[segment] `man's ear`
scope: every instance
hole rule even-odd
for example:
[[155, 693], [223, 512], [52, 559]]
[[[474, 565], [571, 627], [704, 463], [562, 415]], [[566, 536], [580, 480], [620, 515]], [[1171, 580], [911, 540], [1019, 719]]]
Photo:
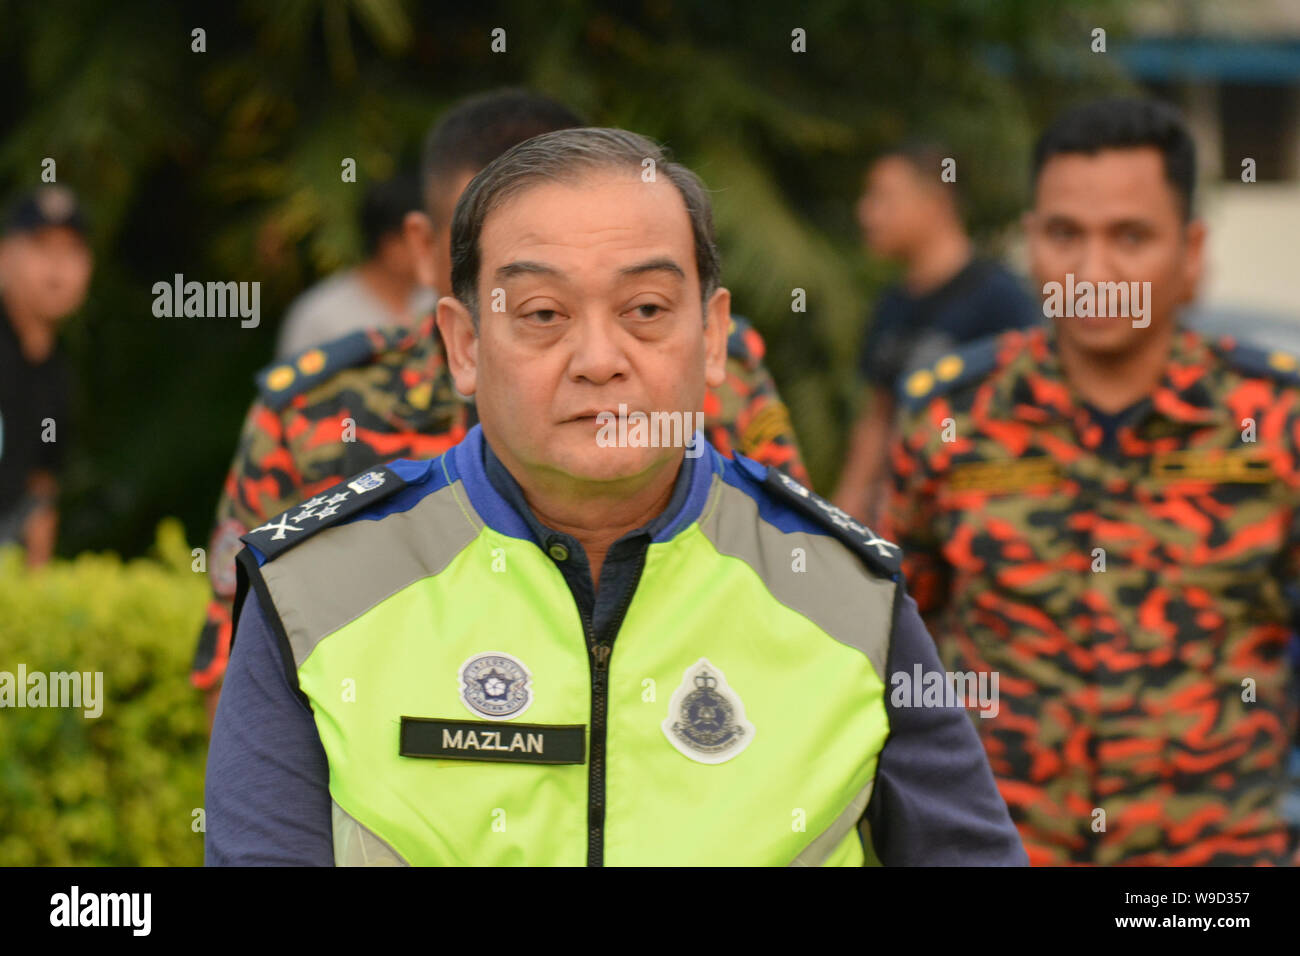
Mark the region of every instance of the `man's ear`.
[[710, 299], [706, 311], [705, 341], [706, 349], [706, 384], [711, 388], [717, 388], [726, 381], [727, 342], [730, 330], [730, 291], [725, 288], [718, 288]]
[[1023, 212], [1019, 219], [1019, 224], [1024, 239], [1027, 243], [1031, 238], [1034, 232], [1036, 224], [1036, 216], [1032, 209]]
[[[435, 257], [437, 253], [434, 226], [428, 214], [420, 211], [412, 211], [407, 213], [403, 220], [402, 235], [411, 259], [415, 280], [421, 286], [427, 288], [435, 288]], [[438, 289], [440, 295], [451, 291]]]
[[1038, 217], [1032, 208], [1021, 213], [1019, 221], [1026, 265], [1031, 281], [1037, 281], [1035, 268], [1036, 254], [1036, 241], [1038, 233]]
[[1186, 225], [1184, 230], [1185, 254], [1183, 261], [1183, 286], [1178, 302], [1189, 303], [1196, 299], [1204, 272], [1204, 251], [1207, 229], [1203, 220], [1195, 219]]
[[437, 323], [443, 339], [449, 369], [457, 390], [463, 395], [472, 396], [477, 389], [477, 360], [478, 336], [469, 312], [459, 300], [450, 296], [443, 296], [437, 303]]

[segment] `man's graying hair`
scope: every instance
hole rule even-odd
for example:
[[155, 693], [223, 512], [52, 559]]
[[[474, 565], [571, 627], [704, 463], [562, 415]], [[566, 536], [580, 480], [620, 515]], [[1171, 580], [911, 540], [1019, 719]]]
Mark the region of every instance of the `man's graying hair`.
[[703, 305], [720, 285], [720, 259], [715, 240], [710, 201], [703, 183], [690, 169], [671, 161], [657, 144], [640, 135], [620, 129], [588, 127], [558, 130], [527, 139], [495, 159], [472, 180], [460, 198], [453, 213], [451, 246], [453, 295], [466, 306], [478, 327], [477, 287], [481, 263], [479, 241], [486, 217], [511, 197], [541, 182], [574, 182], [584, 173], [605, 169], [625, 169], [641, 175], [645, 159], [653, 160], [656, 177], [663, 175], [676, 186], [684, 201], [691, 223]]

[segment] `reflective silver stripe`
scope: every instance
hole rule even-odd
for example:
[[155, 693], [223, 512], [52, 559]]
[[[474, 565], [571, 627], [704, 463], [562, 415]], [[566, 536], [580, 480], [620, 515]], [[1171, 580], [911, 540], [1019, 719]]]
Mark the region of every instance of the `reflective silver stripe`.
[[260, 568], [290, 642], [296, 667], [300, 667], [323, 638], [417, 580], [441, 572], [477, 535], [482, 524], [456, 482], [425, 497], [409, 511], [390, 514], [378, 520], [361, 520], [325, 530]]
[[335, 802], [331, 801], [335, 866], [409, 866], [408, 862], [387, 843], [351, 816]]
[[885, 866], [875, 849], [870, 822], [864, 814], [858, 825], [858, 831], [865, 858], [863, 866]]
[[[836, 640], [864, 653], [883, 683], [888, 684], [885, 672], [892, 626], [896, 583], [873, 574], [847, 547], [832, 536], [801, 532], [784, 532], [760, 518], [756, 501], [743, 491], [727, 484], [715, 475], [711, 498], [700, 521], [701, 530], [721, 553], [734, 556], [752, 566], [777, 601], [803, 615]], [[806, 571], [793, 571], [794, 548], [803, 548]]]
[[832, 824], [799, 854], [789, 865], [794, 866], [821, 866], [850, 832], [854, 831], [869, 802], [874, 784], [874, 777], [855, 797], [852, 801]]

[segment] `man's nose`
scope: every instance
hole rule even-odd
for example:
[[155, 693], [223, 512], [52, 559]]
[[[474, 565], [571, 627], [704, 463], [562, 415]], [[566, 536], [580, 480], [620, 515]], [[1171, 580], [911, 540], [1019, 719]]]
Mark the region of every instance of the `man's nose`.
[[575, 378], [581, 378], [596, 384], [602, 384], [626, 373], [628, 369], [627, 355], [621, 343], [623, 330], [616, 320], [602, 315], [585, 315], [575, 325], [573, 332], [573, 349], [570, 361], [570, 373]]
[[1074, 273], [1076, 281], [1086, 280], [1093, 283], [1112, 281], [1118, 278], [1113, 255], [1113, 250], [1103, 235], [1088, 235], [1080, 245], [1078, 257], [1074, 265]]

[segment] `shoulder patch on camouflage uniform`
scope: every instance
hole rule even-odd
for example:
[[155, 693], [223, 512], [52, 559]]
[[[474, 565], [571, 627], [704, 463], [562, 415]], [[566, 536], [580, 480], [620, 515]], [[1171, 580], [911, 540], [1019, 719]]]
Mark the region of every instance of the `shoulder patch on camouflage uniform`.
[[1288, 385], [1300, 385], [1300, 357], [1286, 350], [1262, 348], [1251, 344], [1239, 342], [1231, 336], [1225, 336], [1212, 343], [1215, 348], [1232, 368], [1251, 376], [1266, 377], [1281, 381]]
[[739, 360], [749, 371], [756, 371], [760, 366], [765, 353], [765, 344], [761, 336], [748, 320], [741, 315], [731, 314], [727, 343], [727, 358]]
[[793, 479], [774, 468], [766, 467], [766, 475], [762, 485], [779, 499], [826, 529], [855, 553], [875, 572], [885, 577], [894, 578], [901, 570], [901, 547], [880, 537], [868, 527]]
[[273, 519], [241, 536], [240, 540], [261, 552], [270, 561], [323, 529], [334, 525], [406, 487], [407, 481], [382, 464], [356, 475], [285, 511]]
[[364, 330], [359, 330], [318, 346], [311, 347], [283, 361], [276, 362], [257, 373], [256, 381], [262, 401], [267, 407], [277, 411], [285, 407], [293, 397], [306, 391], [344, 369], [361, 364], [374, 356], [384, 340], [370, 335]]
[[933, 365], [913, 370], [900, 379], [896, 395], [900, 404], [914, 410], [934, 397], [983, 378], [996, 368], [1000, 336], [992, 336], [977, 340], [939, 358]]

